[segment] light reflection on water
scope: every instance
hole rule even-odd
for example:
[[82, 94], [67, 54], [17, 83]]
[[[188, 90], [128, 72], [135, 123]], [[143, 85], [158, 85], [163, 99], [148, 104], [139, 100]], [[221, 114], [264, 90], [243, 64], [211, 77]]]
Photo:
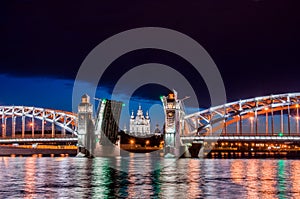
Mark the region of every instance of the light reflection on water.
[[[173, 164], [167, 159], [161, 161], [166, 167], [157, 170], [153, 170], [158, 167], [158, 160], [150, 157], [146, 159], [141, 159], [132, 156], [127, 158], [125, 162], [120, 158], [113, 159], [101, 158], [90, 159], [80, 158], [36, 158], [32, 157], [24, 158], [20, 158], [0, 157], [0, 167], [1, 171], [0, 180], [0, 194], [1, 198], [117, 198], [229, 198], [300, 198], [300, 160], [290, 160], [226, 159], [180, 159]], [[123, 168], [119, 170], [110, 168], [112, 164], [117, 168]]]

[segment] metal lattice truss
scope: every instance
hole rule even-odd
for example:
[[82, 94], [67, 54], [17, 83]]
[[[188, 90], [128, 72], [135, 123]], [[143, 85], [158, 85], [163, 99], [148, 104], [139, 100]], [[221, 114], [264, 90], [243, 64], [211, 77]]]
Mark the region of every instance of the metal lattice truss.
[[243, 120], [252, 116], [255, 121], [258, 115], [270, 113], [273, 115], [274, 112], [279, 111], [287, 110], [289, 117], [290, 115], [290, 109], [298, 109], [300, 101], [300, 93], [288, 93], [286, 94], [282, 94], [266, 96], [237, 101], [217, 106], [195, 113], [185, 116], [185, 122], [189, 129], [189, 135], [198, 134], [201, 132], [205, 134], [209, 132], [212, 133], [220, 129], [224, 128], [224, 126]]
[[60, 127], [64, 130], [76, 135], [77, 135], [76, 129], [77, 115], [71, 112], [56, 110], [40, 108], [33, 107], [19, 106], [0, 106], [0, 115], [3, 121], [5, 118], [12, 117], [26, 117], [40, 120], [52, 123], [53, 124]]

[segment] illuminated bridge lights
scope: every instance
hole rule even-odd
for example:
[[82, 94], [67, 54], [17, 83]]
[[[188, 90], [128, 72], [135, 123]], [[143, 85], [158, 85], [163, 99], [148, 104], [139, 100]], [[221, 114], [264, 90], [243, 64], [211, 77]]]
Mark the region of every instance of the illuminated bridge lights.
[[[11, 127], [11, 131], [12, 137], [16, 137], [16, 128], [18, 120], [15, 119], [21, 118], [20, 124], [21, 126], [22, 136], [25, 137], [26, 130], [26, 126], [31, 127], [32, 137], [35, 137], [35, 128], [37, 127], [36, 120], [40, 121], [42, 136], [46, 131], [45, 127], [48, 123], [53, 125], [51, 130], [53, 137], [55, 133], [55, 126], [60, 127], [64, 132], [67, 131], [73, 134], [77, 135], [76, 129], [77, 115], [74, 113], [58, 110], [47, 109], [35, 107], [19, 106], [0, 106], [0, 120], [2, 128], [2, 137], [5, 138], [6, 136], [6, 128]], [[7, 123], [7, 119], [11, 119], [11, 125]], [[27, 125], [28, 119], [29, 117], [31, 121]]]
[[78, 140], [77, 136], [72, 138], [27, 138], [13, 139], [15, 138], [7, 139], [0, 139], [0, 143], [12, 143], [12, 142], [16, 143], [33, 142], [31, 143], [36, 142], [36, 143], [43, 142], [77, 142]]
[[196, 136], [194, 137], [181, 137], [182, 142], [183, 141], [188, 140], [188, 141], [193, 140], [197, 141], [202, 140], [216, 140], [214, 141], [223, 140], [230, 140], [237, 141], [253, 141], [251, 140], [258, 141], [280, 141], [284, 140], [293, 141], [300, 141], [300, 136], [219, 136], [221, 137], [215, 136]]
[[[300, 117], [299, 111], [300, 93], [287, 93], [285, 94], [271, 95], [236, 101], [213, 107], [191, 114], [184, 116], [184, 126], [186, 127], [181, 134], [182, 135], [190, 137], [201, 137], [203, 140], [204, 135], [211, 136], [208, 139], [216, 140], [220, 138], [213, 137], [213, 134], [221, 135], [220, 139], [229, 140], [279, 140], [300, 140], [296, 135], [300, 135], [299, 119]], [[235, 133], [235, 137], [231, 135]]]

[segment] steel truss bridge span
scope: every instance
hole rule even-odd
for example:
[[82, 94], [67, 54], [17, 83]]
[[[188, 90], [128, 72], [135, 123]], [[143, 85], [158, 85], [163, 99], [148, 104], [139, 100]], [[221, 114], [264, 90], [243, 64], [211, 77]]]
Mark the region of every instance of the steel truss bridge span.
[[[285, 94], [272, 95], [252, 98], [251, 99], [241, 100], [217, 106], [191, 114], [185, 115], [184, 119], [185, 123], [185, 128], [181, 136], [204, 136], [211, 135], [221, 129], [221, 135], [235, 134], [236, 135], [243, 135], [244, 132], [245, 120], [249, 118], [250, 124], [250, 130], [244, 134], [259, 135], [263, 134], [273, 136], [278, 135], [278, 132], [285, 135], [299, 134], [299, 119], [300, 93], [287, 93]], [[276, 130], [276, 123], [274, 120], [275, 116], [280, 118], [280, 129]], [[229, 125], [235, 125], [235, 132], [228, 130]], [[291, 124], [294, 121], [296, 127], [293, 130]], [[258, 119], [260, 115], [264, 119]]]
[[23, 106], [0, 106], [0, 118], [2, 134], [2, 137], [5, 138], [8, 124], [7, 119], [11, 119], [11, 136], [12, 138], [16, 137], [16, 128], [17, 124], [16, 119], [17, 117], [21, 117], [21, 126], [22, 138], [26, 137], [25, 133], [26, 129], [26, 118], [32, 119], [29, 125], [31, 129], [32, 133], [31, 137], [35, 137], [35, 130], [36, 126], [35, 124], [35, 120], [40, 120], [40, 126], [41, 136], [44, 137], [46, 123], [51, 123], [51, 137], [55, 137], [55, 126], [61, 127], [63, 135], [67, 132], [77, 136], [76, 125], [77, 127], [77, 115], [71, 112], [69, 112], [58, 110], [49, 109], [33, 107]]

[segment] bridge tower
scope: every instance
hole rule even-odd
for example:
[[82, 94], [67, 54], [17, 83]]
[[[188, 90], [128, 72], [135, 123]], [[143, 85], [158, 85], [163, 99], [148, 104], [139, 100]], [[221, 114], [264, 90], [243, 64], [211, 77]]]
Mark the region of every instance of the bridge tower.
[[177, 91], [173, 90], [174, 91], [167, 96], [168, 97], [164, 96], [160, 99], [162, 100], [165, 114], [165, 124], [164, 145], [164, 153], [165, 157], [180, 157], [183, 153], [185, 149], [185, 147], [181, 142], [180, 136], [183, 135], [184, 127], [184, 117], [185, 113], [184, 108], [182, 102], [182, 100], [178, 100], [177, 95]]
[[93, 107], [91, 103], [90, 102], [90, 97], [86, 94], [84, 94], [81, 98], [81, 102], [78, 106], [78, 143], [79, 151], [87, 156], [91, 156], [92, 153], [93, 155], [94, 143], [93, 141], [95, 136], [94, 130], [93, 111]]

